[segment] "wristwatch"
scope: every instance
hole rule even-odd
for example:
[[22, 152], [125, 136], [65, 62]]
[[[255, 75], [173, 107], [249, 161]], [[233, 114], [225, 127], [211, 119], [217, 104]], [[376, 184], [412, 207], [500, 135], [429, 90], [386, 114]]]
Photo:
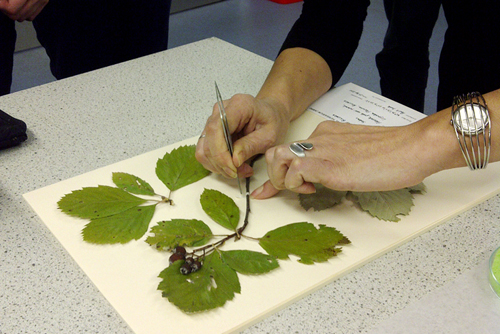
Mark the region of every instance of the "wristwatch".
[[463, 155], [469, 168], [473, 170], [486, 168], [489, 160], [491, 141], [491, 121], [486, 103], [482, 95], [477, 92], [454, 97], [451, 114], [451, 123], [453, 126]]

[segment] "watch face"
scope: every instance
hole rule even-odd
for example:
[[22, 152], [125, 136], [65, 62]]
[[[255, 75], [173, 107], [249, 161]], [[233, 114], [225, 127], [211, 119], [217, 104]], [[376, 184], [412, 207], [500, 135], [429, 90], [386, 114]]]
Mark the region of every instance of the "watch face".
[[453, 115], [453, 122], [456, 127], [458, 131], [462, 131], [466, 134], [473, 135], [478, 134], [483, 132], [485, 128], [489, 125], [489, 119], [487, 111], [485, 107], [477, 103], [473, 103], [460, 106]]

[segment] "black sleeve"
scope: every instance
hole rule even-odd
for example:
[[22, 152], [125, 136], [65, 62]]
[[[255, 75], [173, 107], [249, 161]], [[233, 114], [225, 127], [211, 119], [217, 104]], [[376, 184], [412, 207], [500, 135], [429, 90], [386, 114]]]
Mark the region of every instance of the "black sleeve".
[[349, 63], [358, 45], [363, 28], [363, 23], [367, 14], [367, 9], [370, 3], [370, 0], [304, 0], [302, 11], [301, 15], [292, 28], [279, 52], [289, 48], [300, 47], [308, 49], [313, 51], [320, 55], [328, 64], [332, 73], [333, 85], [339, 80]]

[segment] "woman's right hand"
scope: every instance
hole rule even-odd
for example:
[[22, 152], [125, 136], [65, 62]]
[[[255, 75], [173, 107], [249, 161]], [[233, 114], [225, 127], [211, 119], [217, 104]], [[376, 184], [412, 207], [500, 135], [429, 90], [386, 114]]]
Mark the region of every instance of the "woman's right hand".
[[212, 114], [208, 119], [206, 125], [198, 142], [196, 150], [196, 158], [206, 169], [229, 178], [247, 177], [253, 174], [253, 169], [245, 162], [256, 155], [265, 153], [267, 149], [281, 143], [286, 135], [290, 122], [290, 118], [284, 106], [276, 100], [269, 98], [259, 99], [247, 94], [238, 94], [223, 102], [227, 117], [230, 132], [232, 136], [234, 152], [232, 158], [229, 152], [224, 137], [218, 105], [214, 105]]

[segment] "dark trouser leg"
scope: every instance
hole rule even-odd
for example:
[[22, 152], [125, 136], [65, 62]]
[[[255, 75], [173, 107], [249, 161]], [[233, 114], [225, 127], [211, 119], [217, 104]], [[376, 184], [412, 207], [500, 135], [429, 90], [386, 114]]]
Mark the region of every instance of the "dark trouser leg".
[[12, 81], [13, 57], [15, 46], [16, 39], [15, 22], [10, 19], [2, 13], [0, 13], [0, 96], [3, 95], [9, 94], [10, 92]]
[[438, 111], [451, 106], [453, 96], [475, 91], [486, 93], [500, 88], [500, 2], [493, 0], [454, 0], [452, 1], [443, 1], [443, 7], [448, 24], [447, 30], [439, 64], [439, 74], [440, 82], [438, 92]]
[[383, 49], [375, 58], [381, 79], [381, 94], [416, 110], [423, 112], [425, 95], [425, 89], [427, 84], [429, 64], [429, 40], [439, 13], [441, 0], [383, 0], [389, 24], [387, 32], [384, 40]]
[[156, 52], [166, 50], [168, 41], [168, 25], [171, 0], [150, 0], [146, 1], [130, 0], [110, 0], [104, 1], [90, 0], [86, 1], [74, 0], [51, 0], [33, 23], [36, 29], [39, 41], [46, 50], [51, 62], [51, 71], [56, 78], [60, 79], [100, 68]]

